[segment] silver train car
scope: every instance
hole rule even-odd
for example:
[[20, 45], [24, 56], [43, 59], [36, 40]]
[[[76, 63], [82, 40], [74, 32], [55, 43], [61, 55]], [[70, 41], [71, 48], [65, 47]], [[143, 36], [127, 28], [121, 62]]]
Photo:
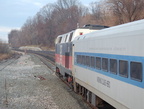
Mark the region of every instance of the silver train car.
[[[56, 43], [56, 73], [66, 81], [69, 83], [69, 76], [71, 81], [73, 90], [77, 93], [81, 95], [93, 108], [98, 109], [144, 109], [144, 67], [143, 69], [144, 63], [144, 50], [143, 46], [144, 36], [144, 20], [140, 20], [133, 22], [129, 23], [108, 28], [103, 29], [89, 33], [77, 36], [71, 40], [71, 56], [69, 61], [65, 52], [64, 54], [63, 45], [68, 42], [60, 42]], [[66, 61], [71, 62], [70, 73], [65, 70], [67, 65]], [[65, 59], [63, 64], [61, 64], [63, 59]], [[65, 37], [57, 36], [62, 38], [61, 41]]]
[[92, 105], [98, 107], [102, 100], [106, 102], [112, 106], [117, 109], [144, 109], [144, 67], [143, 69], [144, 63], [144, 25], [144, 20], [141, 20], [133, 22], [101, 30], [80, 36], [76, 37], [73, 43], [73, 54], [74, 58], [73, 65], [73, 71], [72, 71], [74, 79], [74, 90], [77, 92], [83, 88], [85, 97]]

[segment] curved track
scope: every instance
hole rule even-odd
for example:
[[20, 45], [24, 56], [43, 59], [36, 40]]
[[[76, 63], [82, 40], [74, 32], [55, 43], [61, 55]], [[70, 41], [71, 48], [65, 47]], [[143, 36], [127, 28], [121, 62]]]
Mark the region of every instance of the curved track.
[[[69, 83], [67, 81], [60, 77], [61, 76], [56, 73], [54, 72], [56, 72], [55, 69], [56, 71], [55, 64], [55, 52], [53, 51], [35, 51], [27, 50], [27, 53], [31, 53], [39, 58], [52, 72], [53, 73], [54, 73], [58, 76], [60, 80], [61, 80], [69, 87], [70, 87]], [[82, 97], [85, 102], [86, 103], [92, 108], [94, 107], [92, 106]], [[19, 50], [16, 51], [20, 51], [24, 52], [25, 51]], [[76, 100], [77, 98], [75, 94], [75, 96]], [[80, 95], [79, 93], [76, 94]], [[97, 109], [99, 108], [94, 108]], [[82, 103], [81, 105], [83, 105]]]

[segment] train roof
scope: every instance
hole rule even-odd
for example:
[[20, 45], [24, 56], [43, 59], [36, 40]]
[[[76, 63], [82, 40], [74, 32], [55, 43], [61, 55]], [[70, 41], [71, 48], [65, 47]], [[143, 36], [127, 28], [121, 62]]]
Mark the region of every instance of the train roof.
[[132, 22], [127, 23], [120, 25], [114, 26], [106, 29], [98, 30], [100, 31], [95, 31], [91, 33], [86, 34], [81, 36], [76, 37], [74, 40], [74, 41], [83, 40], [81, 39], [86, 39], [94, 37], [107, 37], [109, 35], [110, 37], [112, 33], [114, 36], [112, 37], [118, 37], [121, 33], [124, 34], [128, 32], [135, 32], [133, 31], [138, 32], [141, 30], [143, 30], [144, 26], [144, 19], [142, 20], [140, 20]]
[[87, 24], [82, 27], [80, 28], [85, 29], [94, 29], [98, 30], [102, 29], [109, 28], [109, 26], [99, 25], [95, 25]]
[[72, 42], [77, 36], [85, 34], [90, 33], [94, 31], [98, 31], [102, 29], [109, 28], [108, 26], [99, 25], [95, 25], [87, 24], [88, 25], [83, 25], [85, 26], [81, 27], [69, 32], [58, 36], [55, 42], [55, 44], [59, 43], [63, 43]]

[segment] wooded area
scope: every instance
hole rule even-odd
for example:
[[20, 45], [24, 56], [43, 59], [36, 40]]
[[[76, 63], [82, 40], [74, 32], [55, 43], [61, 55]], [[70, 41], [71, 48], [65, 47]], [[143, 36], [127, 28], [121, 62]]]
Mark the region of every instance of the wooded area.
[[100, 2], [96, 2], [90, 3], [91, 4], [87, 7], [82, 4], [81, 4], [79, 0], [57, 0], [57, 2], [53, 4], [48, 4], [41, 9], [33, 18], [28, 18], [27, 20], [21, 28], [20, 30], [13, 30], [9, 33], [8, 37], [9, 39], [9, 43], [14, 47], [16, 47], [28, 45], [37, 45], [50, 47], [54, 47], [54, 43], [55, 39], [58, 35], [63, 34], [72, 30], [76, 29], [79, 24], [80, 27], [86, 24], [93, 24], [98, 25], [113, 26], [133, 21], [141, 19], [144, 19], [144, 0], [101, 0]]

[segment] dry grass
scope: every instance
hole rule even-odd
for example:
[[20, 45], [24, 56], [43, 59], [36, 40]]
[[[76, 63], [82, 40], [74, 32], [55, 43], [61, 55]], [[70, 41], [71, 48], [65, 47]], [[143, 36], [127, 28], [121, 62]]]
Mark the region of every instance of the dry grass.
[[45, 46], [40, 46], [41, 49], [45, 51], [50, 50], [50, 51], [54, 51], [55, 49], [55, 47], [50, 47], [52, 48]]
[[0, 61], [10, 58], [12, 56], [9, 54], [0, 54]]
[[0, 40], [0, 61], [3, 60], [7, 59], [11, 57], [11, 53], [9, 47], [9, 45], [8, 44], [3, 42]]

